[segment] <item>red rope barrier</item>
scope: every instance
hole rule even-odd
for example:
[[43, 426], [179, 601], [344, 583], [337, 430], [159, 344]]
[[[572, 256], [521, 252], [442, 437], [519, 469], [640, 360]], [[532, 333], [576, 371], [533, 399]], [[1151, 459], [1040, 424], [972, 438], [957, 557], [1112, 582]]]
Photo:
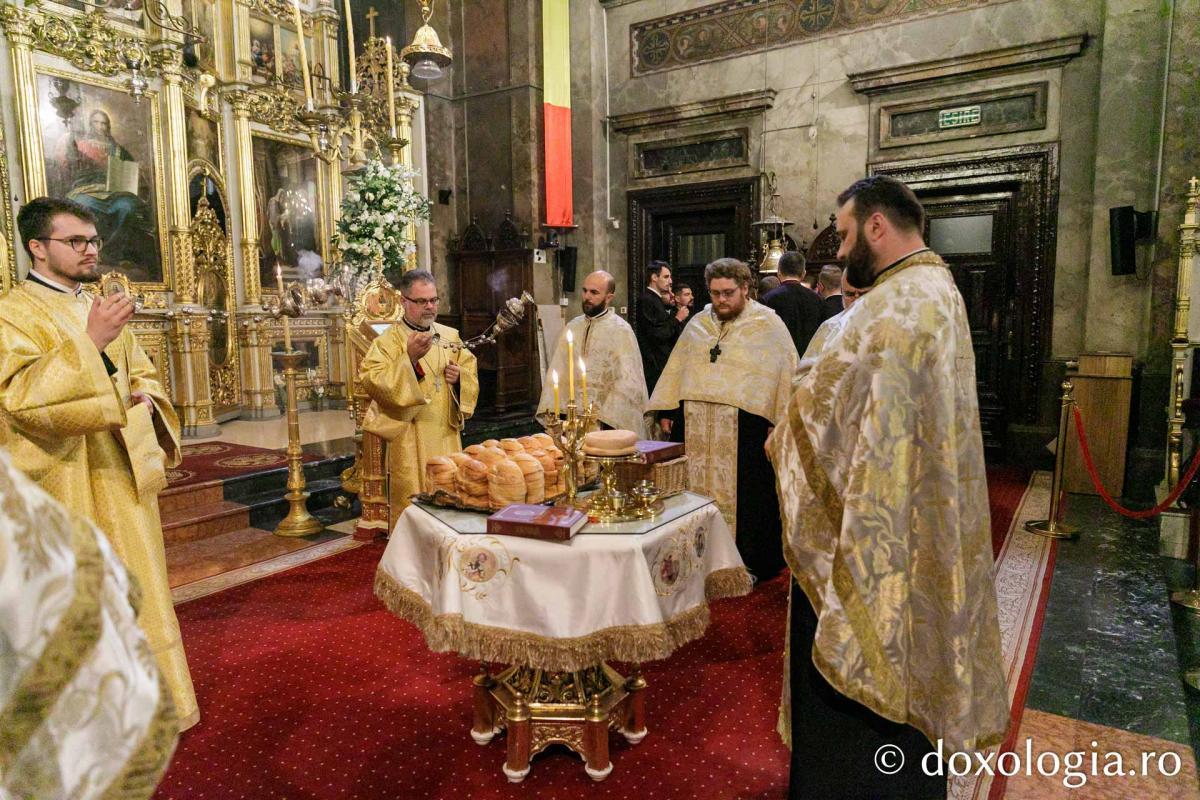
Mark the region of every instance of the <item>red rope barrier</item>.
[[[1125, 508], [1112, 498], [1103, 485], [1092, 457], [1083, 424], [1081, 413], [1078, 406], [1073, 406], [1074, 418], [1085, 466], [1098, 493], [1110, 508], [1120, 514], [1133, 519], [1147, 519], [1158, 515], [1175, 504], [1186, 488], [1192, 481], [1200, 465], [1200, 448], [1195, 454], [1183, 478], [1179, 483], [1162, 502], [1152, 508], [1143, 510], [1133, 510]], [[1061, 441], [1058, 446], [1066, 446]]]

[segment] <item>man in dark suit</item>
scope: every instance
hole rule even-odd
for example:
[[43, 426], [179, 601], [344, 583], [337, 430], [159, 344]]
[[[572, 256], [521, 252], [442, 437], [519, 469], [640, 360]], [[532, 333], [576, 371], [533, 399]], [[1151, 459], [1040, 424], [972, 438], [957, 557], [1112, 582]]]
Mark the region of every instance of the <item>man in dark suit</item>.
[[686, 306], [675, 308], [668, 303], [667, 298], [672, 286], [671, 269], [665, 261], [652, 261], [648, 269], [647, 285], [639, 298], [637, 334], [648, 391], [652, 394], [655, 386], [669, 358], [672, 348], [690, 313]]
[[785, 324], [799, 354], [803, 355], [814, 333], [826, 317], [823, 301], [810, 289], [801, 283], [806, 267], [804, 256], [795, 250], [784, 253], [779, 262], [778, 269], [780, 285], [762, 296], [761, 302], [775, 311]]
[[834, 265], [826, 265], [821, 270], [818, 279], [817, 290], [824, 304], [826, 319], [841, 313], [844, 309], [841, 290], [842, 278], [842, 269]]

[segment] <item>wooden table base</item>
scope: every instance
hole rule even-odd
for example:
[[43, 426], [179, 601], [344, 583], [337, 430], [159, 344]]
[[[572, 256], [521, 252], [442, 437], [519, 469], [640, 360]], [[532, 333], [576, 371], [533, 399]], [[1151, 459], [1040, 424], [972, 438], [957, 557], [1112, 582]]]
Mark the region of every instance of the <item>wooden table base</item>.
[[474, 681], [474, 719], [471, 735], [477, 744], [486, 745], [502, 730], [507, 732], [507, 758], [502, 770], [510, 782], [519, 783], [529, 774], [531, 758], [552, 743], [563, 744], [584, 758], [586, 773], [596, 782], [605, 779], [613, 770], [609, 755], [609, 729], [614, 728], [632, 744], [638, 744], [646, 735], [644, 704], [645, 682], [636, 664], [626, 679], [606, 664], [577, 671], [557, 672], [521, 667], [510, 667], [494, 676], [484, 662]]

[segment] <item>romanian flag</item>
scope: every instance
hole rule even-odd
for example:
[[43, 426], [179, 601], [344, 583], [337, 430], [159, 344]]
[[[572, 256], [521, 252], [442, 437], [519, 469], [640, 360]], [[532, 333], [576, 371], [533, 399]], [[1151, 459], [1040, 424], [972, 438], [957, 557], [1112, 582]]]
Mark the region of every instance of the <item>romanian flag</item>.
[[543, 0], [543, 59], [546, 225], [552, 227], [573, 227], [572, 161], [570, 92], [571, 86], [569, 52], [569, 21], [568, 0]]

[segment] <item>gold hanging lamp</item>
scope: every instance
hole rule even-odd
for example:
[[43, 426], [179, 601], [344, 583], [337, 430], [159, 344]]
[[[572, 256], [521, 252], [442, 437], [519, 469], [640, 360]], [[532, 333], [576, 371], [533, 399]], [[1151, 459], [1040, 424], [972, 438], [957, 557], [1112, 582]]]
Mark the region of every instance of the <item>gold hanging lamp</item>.
[[412, 42], [401, 51], [400, 56], [411, 68], [411, 76], [425, 80], [435, 80], [441, 78], [453, 59], [451, 48], [443, 46], [437, 33], [430, 23], [433, 0], [418, 0], [420, 4], [423, 24], [417, 31]]

